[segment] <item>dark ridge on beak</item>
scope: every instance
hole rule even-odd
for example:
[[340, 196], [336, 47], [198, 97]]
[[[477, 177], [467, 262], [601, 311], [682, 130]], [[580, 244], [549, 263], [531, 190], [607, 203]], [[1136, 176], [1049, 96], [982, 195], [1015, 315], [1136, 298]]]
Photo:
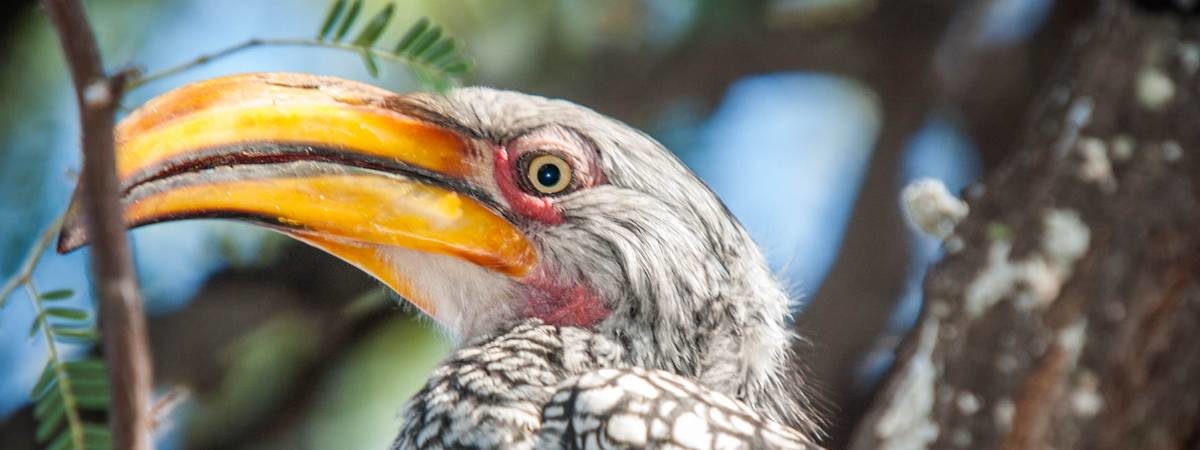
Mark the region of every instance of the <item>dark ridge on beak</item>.
[[[217, 178], [249, 179], [279, 177], [298, 177], [325, 174], [344, 173], [357, 170], [379, 172], [389, 175], [402, 177], [462, 194], [471, 198], [505, 219], [515, 223], [520, 220], [485, 192], [466, 181], [404, 162], [334, 149], [306, 143], [287, 143], [261, 142], [212, 147], [161, 162], [135, 173], [122, 187], [122, 202], [128, 204], [160, 190], [213, 181]], [[71, 252], [87, 244], [89, 239], [76, 203], [71, 204], [56, 247], [59, 253]], [[129, 228], [174, 220], [197, 218], [239, 219], [275, 228], [297, 229], [273, 218], [229, 211], [212, 211], [194, 215], [166, 217], [148, 222], [129, 224]]]
[[122, 188], [122, 194], [127, 195], [135, 188], [143, 184], [186, 173], [194, 173], [224, 167], [255, 165], [268, 165], [306, 161], [330, 163], [350, 168], [366, 169], [409, 178], [423, 183], [440, 187], [467, 195], [491, 208], [495, 213], [504, 214], [501, 205], [481, 190], [466, 181], [450, 177], [444, 174], [400, 161], [340, 150], [302, 142], [263, 142], [259, 143], [241, 143], [234, 145], [213, 147], [193, 152], [153, 165], [132, 175]]

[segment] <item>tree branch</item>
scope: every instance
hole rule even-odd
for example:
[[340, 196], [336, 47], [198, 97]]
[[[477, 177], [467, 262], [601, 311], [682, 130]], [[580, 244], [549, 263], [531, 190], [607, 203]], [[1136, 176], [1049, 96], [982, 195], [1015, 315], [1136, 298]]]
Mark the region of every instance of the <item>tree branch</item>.
[[252, 38], [236, 44], [202, 55], [180, 64], [141, 76], [133, 77], [126, 85], [127, 90], [133, 90], [153, 82], [176, 75], [207, 64], [219, 59], [231, 56], [253, 48], [270, 47], [309, 47], [339, 50], [362, 54], [364, 51], [373, 57], [389, 61], [398, 62], [414, 67], [421, 67], [429, 69], [429, 63], [376, 48], [364, 48], [356, 45], [339, 42], [325, 41], [303, 38]]
[[42, 4], [58, 34], [72, 78], [80, 113], [84, 163], [80, 184], [86, 227], [92, 239], [91, 258], [100, 301], [100, 326], [112, 392], [112, 414], [110, 418], [114, 439], [114, 448], [129, 450], [148, 450], [152, 448], [150, 431], [152, 424], [150, 401], [152, 373], [141, 300], [121, 217], [115, 212], [120, 211], [115, 164], [113, 127], [115, 112], [125, 84], [125, 72], [109, 77], [105, 75], [94, 35], [80, 0], [43, 0]]
[[1124, 0], [1098, 1], [1097, 14], [1076, 32], [1070, 50], [1065, 52], [1005, 163], [989, 173], [985, 188], [969, 192], [970, 214], [954, 233], [964, 245], [933, 267], [924, 283], [925, 303], [919, 322], [899, 352], [897, 362], [870, 410], [858, 425], [850, 449], [909, 448], [950, 449], [1086, 448], [1090, 449], [1197, 448], [1200, 437], [1200, 347], [1193, 345], [1200, 334], [1200, 249], [1200, 159], [1186, 150], [1200, 147], [1194, 125], [1200, 113], [1195, 41], [1200, 37], [1200, 21], [1163, 11], [1147, 12]]

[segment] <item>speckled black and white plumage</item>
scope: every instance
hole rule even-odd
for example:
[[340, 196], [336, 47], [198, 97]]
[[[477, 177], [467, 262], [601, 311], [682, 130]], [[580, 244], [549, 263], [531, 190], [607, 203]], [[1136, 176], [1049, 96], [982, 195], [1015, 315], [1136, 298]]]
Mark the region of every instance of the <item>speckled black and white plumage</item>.
[[460, 349], [434, 372], [424, 388], [406, 405], [403, 415], [404, 425], [392, 449], [644, 449], [648, 448], [690, 450], [723, 449], [816, 449], [805, 434], [761, 416], [742, 402], [670, 372], [628, 366], [622, 347], [602, 335], [580, 328], [551, 326], [532, 318], [501, 334], [482, 337]]
[[617, 367], [624, 364], [624, 354], [620, 347], [604, 337], [579, 328], [550, 326], [532, 318], [503, 334], [481, 337], [461, 348], [433, 372], [423, 389], [416, 394], [404, 408], [402, 430], [393, 447], [397, 449], [532, 449], [537, 442], [542, 422], [542, 409], [563, 382], [601, 367]]
[[691, 450], [724, 449], [818, 449], [805, 434], [763, 417], [745, 404], [690, 380], [666, 371], [629, 367], [594, 370], [574, 379], [559, 389], [543, 410], [543, 424], [538, 448], [543, 450], [596, 448], [611, 449], [640, 449], [649, 448]]

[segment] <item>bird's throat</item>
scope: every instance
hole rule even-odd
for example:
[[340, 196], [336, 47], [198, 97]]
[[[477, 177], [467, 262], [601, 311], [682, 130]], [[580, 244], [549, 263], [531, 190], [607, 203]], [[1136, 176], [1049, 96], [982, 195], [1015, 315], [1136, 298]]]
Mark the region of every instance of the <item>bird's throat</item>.
[[527, 315], [538, 318], [550, 325], [563, 326], [572, 326], [590, 328], [609, 316], [611, 312], [596, 292], [584, 282], [565, 283], [552, 277], [539, 275], [532, 276], [527, 285], [531, 288], [526, 297]]

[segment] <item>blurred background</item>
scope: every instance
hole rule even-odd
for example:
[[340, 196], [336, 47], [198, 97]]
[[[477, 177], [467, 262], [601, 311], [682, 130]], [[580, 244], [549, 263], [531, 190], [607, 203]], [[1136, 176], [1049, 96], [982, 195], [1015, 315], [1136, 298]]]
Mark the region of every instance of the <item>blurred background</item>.
[[[381, 42], [396, 42], [408, 23], [429, 16], [463, 41], [477, 68], [467, 82], [569, 99], [639, 127], [661, 140], [711, 186], [748, 228], [796, 297], [797, 329], [811, 341], [798, 358], [828, 405], [833, 447], [846, 436], [892, 359], [892, 352], [921, 307], [920, 285], [925, 269], [941, 252], [936, 241], [909, 230], [899, 211], [898, 192], [911, 179], [933, 176], [958, 193], [1005, 157], [1072, 26], [1088, 15], [1088, 2], [1043, 0], [751, 0], [622, 0], [591, 2], [575, 0], [397, 0], [396, 27]], [[162, 391], [181, 385], [192, 394], [173, 414], [160, 439], [160, 449], [257, 448], [385, 448], [398, 428], [397, 411], [452, 344], [369, 278], [328, 256], [265, 231], [229, 222], [203, 221], [150, 226], [132, 233], [148, 313], [157, 381]], [[52, 29], [33, 1], [8, 0], [0, 24], [0, 276], [13, 273], [39, 232], [65, 207], [79, 169], [77, 119], [69, 80]], [[313, 37], [330, 3], [326, 0], [93, 0], [86, 2], [108, 65], [154, 71], [251, 38]], [[291, 47], [254, 49], [134, 90], [123, 100], [128, 109], [179, 84], [224, 74], [252, 71], [299, 71], [363, 80], [396, 91], [419, 89], [404, 67], [384, 64], [379, 78], [370, 78], [357, 54], [325, 49]], [[20, 291], [0, 311], [0, 449], [33, 448], [29, 393], [46, 359], [46, 343], [27, 336], [34, 307]], [[76, 290], [75, 304], [91, 308], [86, 250], [67, 255], [47, 254], [33, 275], [38, 288]], [[364, 12], [371, 15], [386, 3], [368, 0]], [[82, 355], [96, 350], [78, 345], [69, 350]]]

